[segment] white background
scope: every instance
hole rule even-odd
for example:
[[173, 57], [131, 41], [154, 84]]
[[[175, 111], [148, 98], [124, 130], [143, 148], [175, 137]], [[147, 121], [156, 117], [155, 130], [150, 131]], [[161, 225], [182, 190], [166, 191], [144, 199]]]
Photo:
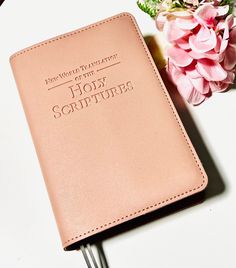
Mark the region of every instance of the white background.
[[[0, 184], [0, 267], [4, 268], [79, 267], [86, 267], [80, 252], [63, 252], [61, 244], [32, 141], [9, 64], [8, 58], [13, 52], [35, 43], [62, 33], [76, 29], [96, 21], [123, 11], [131, 12], [135, 16], [144, 35], [155, 34], [156, 30], [153, 21], [138, 9], [134, 0], [107, 1], [103, 0], [95, 1], [89, 1], [69, 0], [65, 1], [51, 0], [34, 1], [30, 0], [6, 0], [0, 8]], [[133, 267], [155, 267], [168, 268], [173, 267], [190, 268], [209, 267], [220, 268], [224, 267], [231, 268], [236, 267], [236, 163], [236, 148], [235, 144], [236, 134], [236, 89], [223, 94], [216, 94], [204, 104], [194, 108], [189, 105], [182, 109], [182, 114], [187, 118], [184, 123], [195, 139], [195, 144], [206, 167], [210, 182], [204, 202], [161, 218], [105, 241], [103, 245], [110, 268]], [[205, 148], [197, 133], [197, 129], [193, 125], [194, 121], [207, 147]]]

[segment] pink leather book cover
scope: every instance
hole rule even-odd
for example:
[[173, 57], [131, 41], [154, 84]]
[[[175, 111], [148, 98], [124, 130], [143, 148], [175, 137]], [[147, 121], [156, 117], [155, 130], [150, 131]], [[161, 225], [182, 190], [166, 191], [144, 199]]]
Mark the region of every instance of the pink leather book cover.
[[127, 13], [122, 13], [80, 29], [50, 39], [20, 51], [11, 56], [10, 61], [25, 113], [30, 129], [54, 213], [64, 249], [70, 249], [73, 244], [129, 220], [157, 209], [166, 205], [203, 190], [207, 184], [207, 177], [156, 68], [133, 16]]

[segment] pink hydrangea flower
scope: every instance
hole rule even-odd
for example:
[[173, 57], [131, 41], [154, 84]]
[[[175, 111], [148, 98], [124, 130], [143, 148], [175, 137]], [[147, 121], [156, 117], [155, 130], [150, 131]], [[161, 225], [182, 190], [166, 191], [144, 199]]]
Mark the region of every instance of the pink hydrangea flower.
[[197, 105], [201, 103], [215, 92], [221, 92], [226, 90], [229, 85], [233, 83], [235, 76], [236, 54], [236, 28], [233, 15], [229, 15], [224, 19], [229, 10], [229, 6], [215, 6], [209, 2], [201, 5], [194, 11], [189, 10], [185, 11], [169, 12], [162, 12], [157, 16], [156, 21], [157, 28], [163, 32], [167, 40], [171, 45], [167, 50], [168, 63], [167, 68], [170, 79], [175, 83], [180, 94], [190, 103]]

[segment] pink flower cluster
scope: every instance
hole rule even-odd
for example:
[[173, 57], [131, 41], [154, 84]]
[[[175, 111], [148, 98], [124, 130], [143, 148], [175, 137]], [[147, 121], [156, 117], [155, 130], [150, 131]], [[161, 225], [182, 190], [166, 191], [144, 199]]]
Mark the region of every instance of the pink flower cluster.
[[194, 11], [160, 12], [156, 19], [156, 24], [158, 29], [164, 32], [166, 39], [172, 44], [167, 50], [168, 64], [167, 69], [171, 80], [175, 83], [180, 94], [190, 103], [194, 105], [200, 104], [214, 92], [220, 92], [225, 91], [234, 80], [235, 76], [236, 52], [236, 29], [233, 15], [226, 16], [229, 10], [229, 6], [215, 6], [209, 3], [202, 4]]

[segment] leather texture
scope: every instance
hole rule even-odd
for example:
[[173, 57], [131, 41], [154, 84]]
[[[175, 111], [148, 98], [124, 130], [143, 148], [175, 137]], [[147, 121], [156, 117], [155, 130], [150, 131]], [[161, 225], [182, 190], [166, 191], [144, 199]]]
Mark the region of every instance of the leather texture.
[[65, 248], [76, 242], [124, 222], [203, 190], [207, 184], [207, 176], [187, 135], [156, 68], [133, 16], [128, 13], [122, 13], [80, 29], [45, 41], [20, 51], [11, 56], [10, 61], [38, 157], [60, 234], [63, 247]]

